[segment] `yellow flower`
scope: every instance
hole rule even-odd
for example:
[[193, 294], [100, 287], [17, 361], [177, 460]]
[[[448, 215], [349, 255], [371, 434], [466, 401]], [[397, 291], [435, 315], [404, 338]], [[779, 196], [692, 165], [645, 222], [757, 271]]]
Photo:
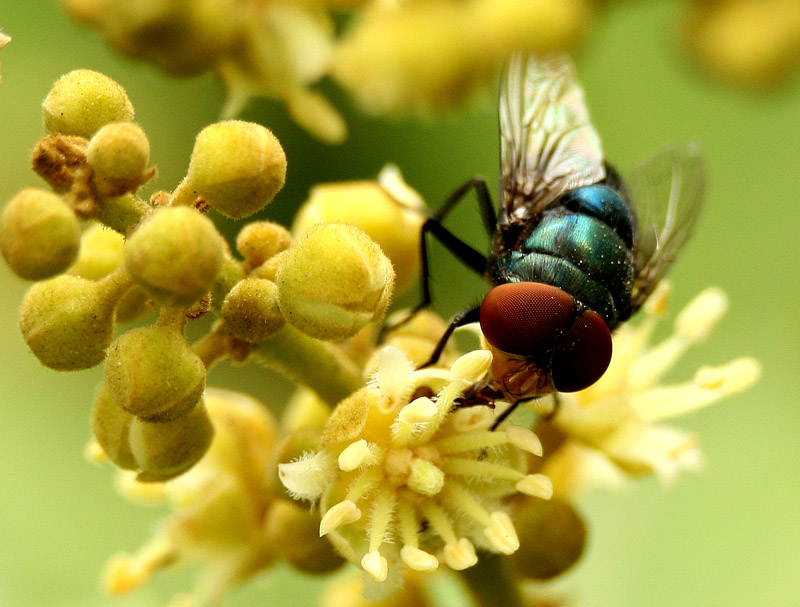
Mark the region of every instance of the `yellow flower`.
[[614, 354], [608, 372], [595, 384], [582, 392], [558, 395], [559, 407], [552, 421], [542, 424], [539, 430], [546, 445], [550, 439], [561, 445], [548, 456], [543, 470], [553, 479], [555, 493], [563, 497], [573, 497], [582, 490], [599, 482], [618, 482], [626, 477], [654, 474], [666, 485], [672, 482], [681, 469], [697, 469], [702, 462], [697, 436], [659, 422], [696, 410], [750, 387], [760, 376], [760, 365], [752, 358], [738, 358], [718, 367], [702, 366], [690, 381], [672, 385], [661, 385], [659, 381], [685, 351], [705, 338], [725, 311], [728, 301], [721, 289], [705, 289], [681, 311], [674, 322], [674, 333], [656, 345], [648, 345], [653, 331], [666, 306], [668, 286], [663, 284], [651, 297], [644, 311], [644, 318], [637, 326], [624, 325], [614, 335]]
[[264, 531], [265, 522], [277, 500], [263, 469], [278, 438], [277, 425], [266, 407], [253, 399], [234, 392], [208, 389], [204, 397], [216, 431], [211, 447], [203, 459], [184, 475], [163, 484], [138, 483], [131, 473], [120, 473], [120, 488], [127, 496], [142, 499], [166, 499], [176, 512], [161, 524], [153, 537], [133, 555], [121, 553], [112, 557], [107, 566], [103, 585], [113, 594], [125, 593], [142, 585], [164, 567], [185, 562], [200, 562], [206, 566], [189, 604], [206, 605], [218, 600], [230, 586], [264, 568], [277, 556]]
[[320, 535], [328, 537], [341, 554], [365, 570], [365, 597], [369, 600], [385, 599], [402, 583], [404, 567], [421, 572], [436, 570], [441, 562], [458, 571], [477, 563], [476, 548], [509, 555], [519, 549], [518, 537], [502, 499], [520, 493], [548, 499], [552, 489], [549, 479], [541, 474], [526, 474], [526, 454], [541, 455], [541, 444], [533, 431], [514, 425], [492, 432], [493, 411], [485, 407], [456, 408], [456, 400], [487, 373], [492, 354], [478, 349], [457, 359], [449, 369], [414, 369], [404, 353], [393, 345], [380, 350], [377, 370], [368, 385], [340, 403], [333, 412], [323, 432], [319, 450], [278, 468], [280, 479], [295, 498], [319, 502], [321, 512]]

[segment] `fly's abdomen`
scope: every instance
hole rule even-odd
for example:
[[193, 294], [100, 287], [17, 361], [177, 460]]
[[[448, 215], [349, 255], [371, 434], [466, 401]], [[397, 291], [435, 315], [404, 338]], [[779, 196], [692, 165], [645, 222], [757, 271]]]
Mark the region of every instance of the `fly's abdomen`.
[[558, 287], [598, 313], [611, 329], [627, 317], [634, 272], [631, 248], [632, 234], [632, 219], [626, 205], [614, 191], [604, 185], [593, 185], [571, 191], [544, 213], [538, 225], [501, 264], [505, 280], [510, 282], [527, 281], [538, 282]]

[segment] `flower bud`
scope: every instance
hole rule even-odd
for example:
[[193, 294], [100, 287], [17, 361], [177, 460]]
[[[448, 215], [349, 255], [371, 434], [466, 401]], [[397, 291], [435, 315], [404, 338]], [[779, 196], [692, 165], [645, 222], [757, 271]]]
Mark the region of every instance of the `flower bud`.
[[103, 385], [96, 398], [92, 414], [92, 430], [95, 438], [105, 454], [112, 462], [122, 469], [131, 470], [137, 470], [136, 460], [130, 450], [129, 441], [129, 433], [131, 422], [135, 419], [133, 415], [121, 408], [111, 397], [107, 387]]
[[141, 127], [131, 122], [116, 122], [104, 126], [96, 132], [89, 142], [87, 150], [87, 160], [94, 172], [94, 182], [100, 194], [117, 196], [127, 192], [133, 192], [152, 175], [152, 171], [146, 172], [150, 151], [149, 141]]
[[187, 307], [210, 290], [224, 260], [224, 241], [211, 220], [190, 207], [167, 207], [154, 211], [127, 240], [124, 247], [125, 264], [135, 281], [154, 299], [163, 305]]
[[239, 233], [236, 240], [237, 249], [245, 259], [250, 270], [256, 268], [266, 261], [282, 251], [288, 249], [291, 243], [291, 236], [288, 230], [279, 224], [265, 221], [254, 221], [245, 226]]
[[124, 409], [140, 418], [156, 420], [168, 420], [184, 415], [199, 401], [205, 386], [206, 369], [200, 358], [194, 353], [181, 332], [172, 327], [156, 325], [132, 330], [117, 338], [108, 348], [105, 377], [111, 397]]
[[45, 365], [56, 370], [78, 370], [90, 368], [100, 363], [113, 336], [114, 310], [118, 301], [131, 286], [126, 275], [115, 273], [98, 282], [67, 275], [63, 275], [50, 280], [37, 283], [30, 288], [21, 305], [19, 324], [25, 341], [40, 361]]
[[122, 235], [96, 222], [92, 222], [82, 233], [80, 243], [80, 251], [77, 259], [68, 269], [69, 274], [92, 280], [100, 280], [123, 265], [122, 251], [124, 240]]
[[221, 311], [229, 331], [236, 337], [244, 341], [251, 342], [262, 341], [284, 326], [286, 321], [278, 305], [278, 289], [276, 284], [268, 280], [257, 278], [246, 278], [238, 283], [226, 296]]
[[103, 125], [113, 122], [134, 120], [134, 109], [123, 87], [110, 78], [98, 72], [84, 69], [79, 69], [62, 76], [55, 84], [43, 103], [44, 126], [48, 132], [82, 137], [88, 139]]
[[309, 198], [302, 206], [293, 223], [292, 232], [296, 238], [301, 236], [314, 224], [334, 222], [350, 223], [360, 228], [377, 243], [392, 263], [396, 274], [396, 289], [403, 290], [411, 284], [418, 270], [420, 251], [420, 229], [426, 215], [407, 207], [414, 206], [421, 209], [424, 204], [420, 196], [405, 184], [397, 168], [390, 165], [382, 171], [378, 181], [360, 181], [324, 184], [313, 187]]
[[80, 226], [74, 213], [59, 196], [43, 189], [27, 188], [18, 193], [5, 208], [0, 218], [0, 249], [9, 266], [18, 276], [30, 280], [36, 280], [49, 277], [62, 272], [74, 261], [78, 253], [80, 241]]
[[284, 185], [286, 170], [286, 157], [280, 143], [271, 131], [260, 125], [243, 121], [229, 120], [210, 125], [201, 131], [197, 137], [192, 154], [187, 177], [187, 186], [194, 190], [197, 196], [221, 213], [232, 218], [241, 218], [251, 215], [266, 206]]
[[266, 543], [277, 548], [280, 554], [292, 565], [303, 572], [317, 574], [333, 571], [343, 563], [344, 559], [338, 555], [329, 541], [319, 535], [320, 520], [318, 512], [313, 513], [289, 500], [276, 499], [266, 516], [265, 525]]
[[566, 571], [577, 561], [584, 549], [586, 537], [586, 528], [582, 519], [569, 502], [553, 499], [549, 501], [527, 498], [514, 513], [515, 527], [520, 539], [520, 549], [510, 557], [514, 567], [521, 576], [541, 580], [549, 579]]
[[291, 324], [301, 331], [317, 339], [338, 340], [352, 336], [368, 323], [379, 320], [385, 312], [391, 297], [394, 275], [391, 263], [378, 246], [359, 228], [346, 224], [321, 224], [313, 227], [288, 250], [277, 277], [281, 310]]
[[134, 417], [130, 425], [129, 436], [130, 449], [139, 470], [137, 480], [144, 482], [156, 482], [168, 480], [181, 474], [190, 468], [202, 458], [212, 441], [214, 429], [204, 404], [200, 402], [187, 414], [166, 422], [150, 422]]

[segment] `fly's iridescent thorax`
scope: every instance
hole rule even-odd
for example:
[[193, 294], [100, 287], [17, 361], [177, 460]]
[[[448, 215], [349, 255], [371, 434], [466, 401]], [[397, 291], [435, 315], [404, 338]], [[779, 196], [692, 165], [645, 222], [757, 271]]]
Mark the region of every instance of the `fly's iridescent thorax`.
[[602, 183], [574, 189], [563, 195], [542, 213], [536, 225], [520, 232], [517, 242], [506, 248], [502, 255], [494, 259], [489, 270], [491, 280], [496, 284], [523, 282], [536, 282], [560, 288], [586, 307], [598, 313], [611, 330], [630, 315], [630, 301], [634, 275], [633, 244], [635, 236], [635, 220], [628, 204], [614, 188]]

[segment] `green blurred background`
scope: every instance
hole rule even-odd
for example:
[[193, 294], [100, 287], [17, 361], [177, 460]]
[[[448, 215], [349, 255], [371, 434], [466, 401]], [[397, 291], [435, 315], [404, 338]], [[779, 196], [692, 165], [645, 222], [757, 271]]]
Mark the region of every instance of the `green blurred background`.
[[[603, 607], [690, 605], [800, 605], [800, 420], [798, 367], [800, 327], [798, 252], [800, 176], [800, 82], [796, 76], [786, 87], [766, 93], [733, 90], [696, 71], [678, 46], [681, 2], [613, 2], [598, 16], [577, 60], [596, 126], [604, 139], [607, 156], [624, 171], [649, 152], [669, 142], [697, 139], [707, 152], [710, 184], [707, 205], [696, 234], [671, 275], [674, 283], [673, 312], [705, 286], [719, 284], [731, 296], [731, 310], [708, 342], [688, 355], [671, 377], [688, 378], [697, 366], [752, 354], [763, 362], [764, 377], [753, 390], [676, 422], [700, 435], [708, 464], [701, 474], [686, 474], [666, 492], [652, 478], [618, 491], [596, 491], [581, 505], [590, 527], [590, 545], [580, 565], [556, 584], [580, 605]], [[88, 416], [99, 370], [68, 375], [43, 369], [24, 345], [16, 327], [16, 309], [27, 286], [2, 267], [0, 273], [1, 344], [0, 405], [0, 603], [3, 607], [64, 606], [157, 606], [191, 582], [191, 571], [171, 572], [131, 597], [117, 600], [102, 595], [97, 580], [106, 557], [119, 549], [132, 550], [145, 540], [162, 512], [124, 502], [114, 491], [112, 471], [85, 463], [81, 450], [89, 435]], [[153, 162], [160, 168], [156, 187], [172, 190], [184, 173], [196, 131], [216, 119], [223, 94], [214, 78], [173, 81], [152, 68], [115, 57], [97, 35], [72, 23], [50, 1], [2, 0], [0, 26], [15, 39], [1, 53], [3, 80], [0, 90], [0, 200], [7, 200], [20, 187], [41, 184], [28, 169], [28, 152], [42, 133], [39, 105], [54, 80], [71, 69], [86, 67], [107, 73], [126, 87], [151, 142]], [[495, 102], [488, 100], [482, 106], [437, 121], [351, 119], [351, 137], [343, 147], [323, 147], [288, 122], [281, 107], [269, 101], [254, 101], [243, 116], [271, 127], [285, 145], [289, 162], [288, 185], [263, 216], [286, 222], [313, 182], [372, 177], [387, 160], [399, 163], [408, 181], [434, 206], [471, 175], [483, 174], [494, 184], [498, 174]], [[230, 595], [229, 606], [267, 604], [276, 607], [313, 603], [322, 582], [278, 569]], [[446, 316], [481, 296], [483, 285], [436, 249], [434, 263], [436, 308]], [[241, 388], [276, 403], [285, 396], [285, 387], [260, 369], [223, 367], [213, 370], [210, 383]], [[469, 208], [454, 219], [460, 234], [481, 239], [477, 213]]]

